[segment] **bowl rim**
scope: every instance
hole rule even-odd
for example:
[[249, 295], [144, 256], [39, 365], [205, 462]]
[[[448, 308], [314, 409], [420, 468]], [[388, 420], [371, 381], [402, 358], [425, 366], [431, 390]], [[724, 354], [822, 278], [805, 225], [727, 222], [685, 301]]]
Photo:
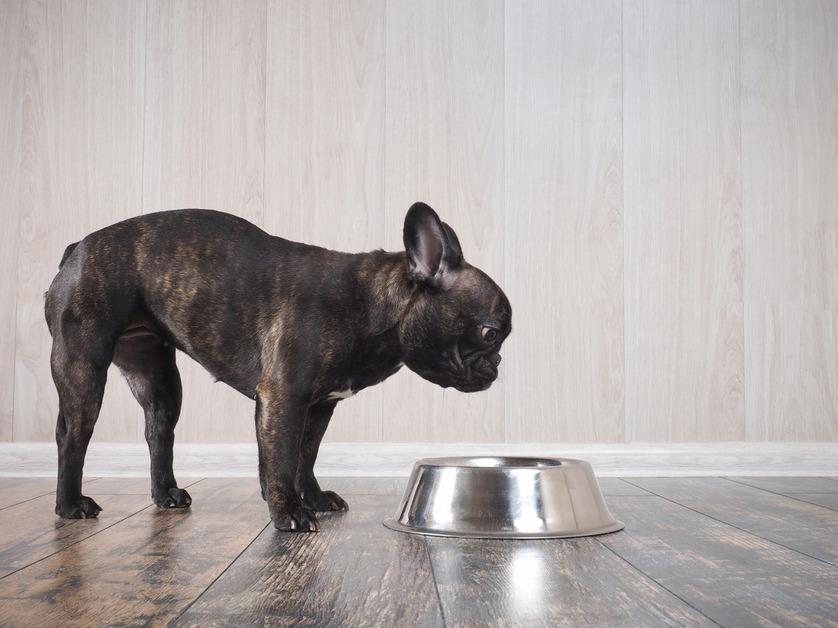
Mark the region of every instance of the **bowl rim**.
[[[508, 455], [478, 454], [479, 455], [434, 457], [419, 459], [414, 464], [414, 468], [427, 467], [444, 467], [470, 469], [488, 471], [518, 470], [519, 469], [545, 471], [551, 469], [561, 469], [567, 467], [590, 466], [588, 462], [579, 459], [547, 456], [524, 456]], [[491, 459], [509, 461], [511, 463], [498, 465], [484, 464], [474, 464], [474, 461]]]

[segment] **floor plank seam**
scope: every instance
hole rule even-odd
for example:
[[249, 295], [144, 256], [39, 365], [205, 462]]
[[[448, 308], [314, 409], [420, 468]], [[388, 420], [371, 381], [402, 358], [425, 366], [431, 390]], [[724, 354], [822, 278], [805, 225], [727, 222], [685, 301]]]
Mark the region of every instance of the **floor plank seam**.
[[[55, 493], [55, 489], [42, 493], [30, 498], [24, 499], [18, 502], [2, 507], [0, 507], [0, 511], [20, 505], [40, 498]], [[97, 477], [86, 481], [86, 483], [92, 483], [102, 479]], [[26, 478], [20, 478], [23, 479], [28, 479]]]
[[[635, 565], [610, 546], [604, 543], [597, 537], [591, 537], [599, 544], [628, 565], [635, 571], [653, 583], [661, 588], [709, 621], [713, 624], [721, 628], [725, 628], [725, 626], [716, 621], [698, 608], [657, 580], [649, 574]], [[614, 533], [619, 534], [620, 532]]]
[[[136, 515], [154, 506], [154, 504], [149, 504], [93, 532], [89, 535], [70, 543], [51, 553], [21, 567], [7, 574], [0, 576], [0, 581], [56, 555], [77, 544], [83, 542]], [[204, 480], [201, 478], [183, 487], [186, 488], [193, 486]], [[85, 482], [89, 484], [101, 478], [95, 478]], [[33, 500], [26, 500], [19, 504], [26, 503]], [[45, 495], [42, 495], [32, 499], [37, 499]], [[45, 496], [55, 492], [50, 493], [46, 493]]]
[[427, 536], [423, 536], [422, 539], [429, 562], [433, 584], [435, 592], [443, 628], [447, 628], [447, 622], [445, 617], [445, 613], [439, 590], [434, 566], [430, 551], [428, 540]]
[[22, 500], [4, 507], [0, 508], [0, 512], [1, 511], [21, 505], [35, 500], [55, 493], [55, 491], [51, 491], [46, 493], [40, 494], [30, 498]]
[[[797, 501], [830, 510], [834, 512], [838, 512], [838, 506], [832, 506], [802, 498], [797, 496], [801, 494], [784, 495], [776, 494], [781, 496], [790, 498]], [[830, 492], [825, 492], [821, 493], [814, 492], [810, 493], [806, 493], [803, 495], [833, 496], [837, 494]]]
[[85, 537], [79, 539], [62, 547], [56, 551], [40, 558], [9, 573], [0, 577], [1, 581], [23, 570], [27, 569], [80, 543], [88, 540], [118, 524], [152, 507], [154, 504], [150, 504], [131, 513], [96, 531]]
[[264, 532], [271, 524], [270, 519], [263, 527], [246, 545], [202, 591], [191, 601], [184, 608], [181, 612], [167, 623], [167, 626], [174, 626], [189, 610], [194, 604], [204, 596], [207, 592], [230, 568], [251, 546]]
[[[624, 477], [620, 476], [620, 477], [613, 478], [620, 481], [620, 482], [632, 487], [637, 488], [636, 486], [627, 481]], [[646, 496], [651, 494], [643, 488], [644, 493], [640, 495], [629, 495], [632, 496]], [[630, 496], [628, 495], [618, 495], [621, 496]]]
[[686, 509], [721, 524], [732, 528], [754, 537], [775, 545], [825, 564], [833, 568], [838, 568], [838, 564], [834, 563], [830, 561], [807, 553], [801, 550], [791, 547], [772, 539], [767, 538], [761, 535], [728, 522], [722, 520], [682, 503], [651, 491], [656, 496], [675, 505]]
[[[771, 494], [786, 498], [838, 512], [838, 508], [827, 506], [796, 497], [792, 493], [791, 495], [774, 491], [763, 487], [759, 487], [739, 481], [729, 477], [719, 476], [723, 479], [736, 484], [758, 490], [764, 491]], [[828, 495], [835, 494], [830, 492], [823, 492], [822, 494]], [[812, 491], [812, 493], [816, 493], [818, 491]]]

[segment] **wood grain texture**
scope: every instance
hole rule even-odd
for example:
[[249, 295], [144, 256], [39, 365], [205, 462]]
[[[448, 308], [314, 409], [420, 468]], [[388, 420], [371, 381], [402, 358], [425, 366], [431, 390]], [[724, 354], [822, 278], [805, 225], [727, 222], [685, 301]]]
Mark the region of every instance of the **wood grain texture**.
[[[0, 509], [4, 509], [13, 505], [45, 495], [55, 492], [56, 486], [56, 482], [55, 478], [48, 478], [4, 477], [0, 479]], [[93, 480], [84, 480], [87, 482]]]
[[[53, 440], [58, 401], [49, 371], [50, 338], [44, 319], [44, 294], [56, 272], [65, 247], [91, 231], [140, 212], [142, 188], [143, 83], [145, 42], [145, 2], [136, 0], [117, 3], [74, 0], [43, 3], [32, 1], [25, 4], [23, 39], [21, 152], [18, 168], [19, 212], [15, 372], [15, 440]], [[123, 441], [136, 439], [139, 413], [127, 386], [112, 367], [95, 439]]]
[[427, 541], [446, 626], [650, 626], [654, 625], [711, 626], [712, 622], [650, 579], [642, 575], [593, 538], [564, 539], [559, 542], [522, 540], [513, 541], [435, 538], [429, 537]]
[[626, 375], [627, 440], [632, 441], [731, 441], [744, 439], [743, 291], [743, 237], [741, 187], [737, 4], [726, 0], [679, 2], [627, 0], [624, 4], [623, 41], [624, 70]]
[[628, 496], [626, 495], [640, 496], [649, 495], [648, 491], [645, 490], [620, 478], [612, 477], [603, 477], [598, 479], [598, 483], [601, 491], [604, 496]]
[[[101, 477], [97, 478], [84, 478], [84, 488], [83, 493], [89, 495], [95, 499], [99, 496], [114, 495], [145, 495], [151, 504], [151, 482], [149, 477]], [[178, 483], [178, 485], [183, 488], [191, 485], [200, 480], [192, 478]], [[88, 484], [95, 479], [95, 484], [88, 486]]]
[[747, 438], [751, 440], [838, 440], [838, 219], [838, 147], [835, 138], [838, 133], [838, 54], [838, 5], [831, 1], [806, 3], [741, 0], [742, 104], [746, 256], [745, 279], [746, 308]]
[[730, 525], [804, 554], [824, 561], [838, 567], [838, 543], [836, 537], [838, 526], [838, 512], [796, 499], [775, 494], [719, 478], [645, 478], [630, 480], [633, 484]]
[[0, 380], [0, 441], [13, 441], [14, 409], [14, 387], [17, 283], [18, 277], [18, 242], [21, 187], [19, 177], [22, 158], [23, 96], [24, 0], [11, 0], [4, 3], [0, 13], [0, 82], [5, 87], [0, 95], [0, 157], [0, 215], [5, 224], [0, 232], [0, 372], [3, 376]]
[[[32, 486], [38, 480], [23, 478], [0, 478], [0, 530], [4, 531], [0, 539], [0, 578], [64, 549], [69, 546], [98, 533], [144, 509], [153, 507], [150, 495], [150, 480], [146, 478], [89, 478], [84, 481], [84, 493], [93, 498], [103, 509], [96, 519], [76, 520], [59, 519], [54, 513], [55, 491], [30, 499], [44, 490], [44, 486]], [[23, 495], [28, 490], [30, 498], [26, 501], [4, 509], [2, 505], [7, 501]], [[193, 480], [181, 483], [181, 487], [190, 487], [200, 480]], [[43, 479], [54, 489], [56, 481]]]
[[[260, 226], [265, 223], [264, 191], [265, 139], [266, 7], [264, 0], [227, 0], [172, 2], [150, 0], [148, 8], [148, 58], [146, 74], [145, 142], [143, 212], [188, 207], [220, 209], [241, 216]], [[177, 437], [187, 442], [254, 441], [254, 403], [224, 384], [214, 385], [204, 369], [182, 354], [177, 359], [183, 382], [184, 398]]]
[[661, 498], [611, 497], [608, 507], [627, 527], [620, 533], [598, 537], [600, 541], [642, 572], [721, 626], [779, 625], [786, 626], [838, 626], [838, 571], [832, 566], [752, 535]]
[[[282, 534], [266, 527], [268, 514], [252, 479], [204, 479], [189, 489], [195, 499], [192, 513], [142, 508], [137, 491], [148, 487], [146, 478], [91, 478], [86, 491], [106, 506], [99, 520], [62, 522], [53, 518], [50, 494], [0, 511], [0, 553], [3, 567], [39, 560], [0, 579], [0, 621], [4, 625], [297, 625], [361, 626], [378, 625], [509, 625], [704, 625], [711, 621], [726, 626], [780, 625], [787, 626], [838, 626], [837, 568], [695, 511], [704, 505], [727, 501], [742, 511], [755, 506], [752, 526], [786, 526], [784, 515], [810, 532], [819, 519], [785, 510], [765, 511], [766, 500], [796, 500], [720, 478], [613, 479], [604, 485], [624, 484], [637, 494], [608, 496], [609, 507], [628, 525], [622, 532], [592, 538], [514, 542], [424, 538], [392, 532], [379, 523], [398, 503], [393, 478], [335, 478], [327, 482], [350, 497], [351, 511], [322, 516], [319, 535]], [[30, 481], [25, 478], [0, 478], [0, 503], [17, 498], [16, 488]], [[811, 545], [820, 537], [823, 551], [832, 551], [822, 530], [809, 539], [790, 530], [781, 535]], [[686, 507], [637, 488], [635, 482], [674, 499], [685, 500]], [[805, 485], [812, 478], [782, 478], [784, 483]], [[131, 508], [143, 509], [115, 523], [116, 510], [129, 514]]]
[[402, 496], [407, 481], [407, 477], [332, 477], [318, 474], [318, 480], [323, 490], [333, 490], [343, 496], [350, 495], [384, 495], [398, 497]]
[[620, 2], [615, 0], [587, 1], [507, 3], [505, 31], [505, 284], [513, 309], [513, 332], [505, 345], [502, 369], [509, 386], [506, 401], [506, 434], [509, 441], [615, 442], [624, 440], [623, 309], [623, 254], [621, 136]]
[[[120, 521], [152, 505], [149, 498], [131, 494], [110, 496], [106, 503], [100, 502], [104, 509], [96, 519], [81, 519], [67, 520], [58, 518], [54, 512], [55, 494], [48, 494], [0, 511], [0, 527], [4, 531], [0, 539], [0, 578], [53, 554], [75, 543], [99, 533]], [[92, 492], [86, 489], [86, 493], [92, 496]], [[25, 527], [19, 524], [25, 520]]]
[[791, 496], [797, 499], [821, 506], [827, 508], [838, 511], [838, 493], [797, 493]]
[[191, 489], [193, 504], [190, 511], [178, 511], [149, 508], [53, 555], [0, 580], [0, 623], [14, 625], [77, 625], [134, 623], [148, 625], [162, 625], [177, 615], [210, 584], [268, 523], [267, 509], [259, 494], [258, 483], [225, 480], [204, 480]]
[[[341, 404], [326, 439], [333, 442], [592, 443], [633, 442], [838, 442], [838, 147], [838, 9], [831, 0], [684, 0], [610, 0], [553, 2], [358, 0], [344, 2], [276, 0], [119, 0], [4, 0], [0, 16], [0, 219], [0, 441], [52, 441], [58, 403], [49, 372], [49, 338], [43, 318], [43, 298], [65, 246], [100, 227], [140, 213], [185, 206], [213, 207], [240, 215], [278, 235], [344, 250], [400, 249], [403, 212], [417, 198], [432, 203], [458, 232], [467, 258], [498, 280], [509, 296], [516, 316], [496, 386], [473, 396], [438, 388], [405, 369], [385, 384]], [[180, 355], [185, 395], [178, 442], [254, 442], [253, 404]], [[142, 415], [116, 368], [111, 369], [95, 442], [142, 442]], [[738, 466], [714, 472], [752, 473]]]
[[787, 495], [792, 495], [796, 493], [807, 492], [838, 493], [838, 482], [835, 478], [823, 477], [744, 477], [740, 476], [727, 478], [733, 481], [776, 493]]
[[[353, 0], [349, 2], [269, 0], [268, 7], [268, 33], [266, 195], [268, 211], [264, 226], [273, 234], [338, 250], [355, 252], [386, 248], [384, 233], [384, 127], [385, 123], [384, 0]], [[326, 437], [330, 440], [352, 441], [381, 440], [382, 426], [382, 389], [374, 388], [339, 406]]]
[[[505, 257], [503, 239], [504, 9], [502, 0], [468, 0], [463, 2], [392, 0], [387, 2], [385, 194], [385, 248], [401, 250], [404, 215], [411, 204], [419, 199], [430, 204], [457, 233], [466, 259], [502, 283]], [[486, 393], [467, 395], [450, 388], [443, 390], [403, 368], [384, 388], [382, 439], [386, 441], [501, 441], [505, 438], [504, 399], [509, 370], [502, 365], [500, 379]]]
[[349, 512], [320, 516], [321, 532], [315, 535], [289, 535], [267, 528], [236, 561], [178, 620], [175, 625], [204, 626], [208, 624], [235, 626], [250, 625], [359, 626], [443, 626], [429, 558], [423, 538], [394, 532], [383, 527], [380, 521], [390, 515], [394, 506], [383, 497], [354, 497]]

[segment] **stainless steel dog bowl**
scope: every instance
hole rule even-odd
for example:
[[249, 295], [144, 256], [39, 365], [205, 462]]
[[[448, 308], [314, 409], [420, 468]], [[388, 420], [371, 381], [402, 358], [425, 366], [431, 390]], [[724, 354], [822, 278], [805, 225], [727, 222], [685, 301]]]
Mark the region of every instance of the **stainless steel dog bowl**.
[[513, 457], [426, 458], [415, 463], [403, 497], [394, 518], [385, 520], [384, 525], [398, 531], [425, 535], [484, 538], [559, 538], [602, 534], [621, 530], [625, 525], [614, 518], [607, 508], [591, 466], [587, 462], [573, 459]]

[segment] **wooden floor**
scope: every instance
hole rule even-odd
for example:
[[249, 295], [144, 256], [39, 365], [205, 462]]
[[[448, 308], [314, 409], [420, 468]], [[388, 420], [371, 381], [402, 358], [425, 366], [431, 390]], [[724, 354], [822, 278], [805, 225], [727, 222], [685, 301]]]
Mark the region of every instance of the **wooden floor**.
[[322, 516], [320, 534], [298, 535], [273, 531], [255, 479], [206, 479], [187, 483], [194, 502], [191, 511], [161, 511], [150, 505], [147, 479], [105, 478], [87, 480], [85, 491], [104, 508], [98, 520], [61, 521], [53, 515], [53, 480], [2, 478], [0, 482], [0, 626], [136, 625], [483, 626], [603, 626], [722, 625], [838, 626], [838, 478], [682, 478], [602, 479], [601, 484], [611, 511], [627, 525], [624, 531], [598, 537], [545, 541], [493, 541], [421, 537], [392, 532], [380, 524], [396, 507], [403, 480], [382, 478], [335, 478], [323, 482], [350, 500], [350, 512]]

